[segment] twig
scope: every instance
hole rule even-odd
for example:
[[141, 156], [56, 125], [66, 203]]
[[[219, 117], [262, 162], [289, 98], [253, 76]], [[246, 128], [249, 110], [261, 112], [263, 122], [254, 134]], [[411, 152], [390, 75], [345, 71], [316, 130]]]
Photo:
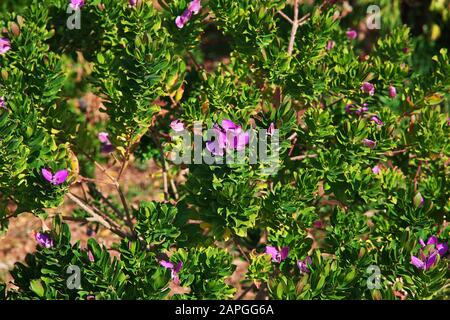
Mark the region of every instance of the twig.
[[82, 151], [79, 152], [81, 153], [85, 156], [97, 166], [115, 185], [117, 183], [116, 179], [113, 177], [108, 173], [106, 168], [105, 168], [94, 159], [88, 154]]
[[251, 284], [253, 285], [251, 285], [242, 292], [236, 300], [241, 300], [247, 293], [253, 289], [257, 288], [256, 287], [254, 283]]
[[67, 194], [69, 198], [83, 209], [89, 214], [90, 214], [92, 218], [91, 219], [87, 219], [87, 221], [92, 221], [97, 222], [118, 235], [123, 238], [127, 237], [127, 235], [121, 231], [111, 226], [111, 224], [93, 210], [89, 205], [85, 203], [75, 195], [69, 192], [68, 194]]
[[246, 261], [250, 263], [250, 259], [241, 246], [235, 238], [233, 236], [233, 241], [236, 246], [240, 252], [243, 256]]
[[1, 219], [0, 220], [1, 223], [12, 218], [16, 216], [16, 214], [14, 213], [12, 214], [11, 214]]
[[297, 133], [295, 132], [290, 136], [289, 135], [288, 140], [292, 140], [297, 137]]
[[198, 63], [193, 55], [190, 51], [187, 51], [189, 57], [192, 61], [195, 67], [198, 71], [202, 69], [202, 68]]
[[135, 235], [134, 227], [131, 216], [131, 213], [130, 213], [128, 204], [123, 192], [120, 186], [118, 186], [117, 189], [121, 201], [125, 211], [126, 217], [126, 222], [132, 233]]
[[177, 189], [176, 185], [174, 181], [174, 179], [170, 179], [170, 183], [172, 190], [174, 193], [175, 199], [178, 200], [179, 198], [178, 190]]
[[131, 137], [129, 141], [128, 139], [128, 144], [126, 150], [123, 162], [122, 163], [121, 168], [120, 168], [118, 176], [116, 180], [117, 182], [119, 181], [122, 174], [125, 168], [128, 163], [130, 153], [131, 143]]
[[298, 16], [299, 10], [299, 2], [298, 0], [294, 0], [294, 17], [293, 21], [292, 26], [289, 43], [288, 48], [288, 54], [291, 55], [292, 55], [293, 48], [294, 46], [295, 38], [299, 24]]
[[315, 154], [305, 154], [307, 155], [303, 155], [292, 157], [289, 159], [293, 161], [300, 160], [304, 160], [306, 158], [315, 158], [319, 155]]
[[167, 170], [164, 153], [162, 146], [162, 145], [154, 135], [151, 135], [152, 138], [154, 142], [159, 148], [160, 153], [161, 163], [163, 178], [163, 188], [165, 202], [169, 200], [168, 183], [168, 179]]
[[293, 23], [292, 19], [283, 12], [284, 11], [279, 10], [278, 13], [279, 14], [291, 24], [293, 24]]

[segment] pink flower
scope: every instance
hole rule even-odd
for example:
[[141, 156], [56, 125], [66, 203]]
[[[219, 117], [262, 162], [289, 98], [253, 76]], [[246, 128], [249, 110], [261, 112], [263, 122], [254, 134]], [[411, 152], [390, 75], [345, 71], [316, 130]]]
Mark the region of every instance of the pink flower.
[[272, 136], [273, 136], [275, 128], [274, 122], [273, 124], [272, 122], [269, 126], [269, 128], [267, 130], [267, 135]]
[[372, 168], [372, 172], [376, 175], [380, 173], [381, 172], [381, 168], [377, 165], [376, 165]]
[[198, 14], [201, 9], [201, 0], [194, 0], [192, 1], [191, 1], [188, 7], [188, 11], [189, 9], [194, 15]]
[[389, 85], [389, 94], [391, 98], [395, 98], [397, 95], [396, 89], [395, 87], [391, 85], [390, 87]]
[[52, 238], [51, 238], [49, 234], [39, 232], [35, 234], [35, 239], [38, 243], [41, 246], [45, 248], [50, 248], [54, 246], [54, 242]]
[[77, 10], [82, 8], [85, 4], [84, 0], [71, 0], [70, 6], [73, 10]]
[[428, 240], [426, 244], [425, 243], [422, 238], [419, 241], [422, 246], [422, 247], [426, 247], [428, 245], [433, 245], [438, 252], [440, 256], [444, 256], [448, 249], [448, 245], [446, 242], [440, 243], [438, 242], [438, 238], [435, 236], [431, 236]]
[[309, 273], [309, 269], [308, 266], [312, 263], [312, 259], [308, 256], [303, 260], [298, 261], [297, 264], [298, 267], [301, 273]]
[[65, 169], [58, 171], [53, 175], [51, 171], [47, 169], [43, 168], [41, 171], [44, 178], [49, 182], [54, 185], [59, 185], [65, 182], [68, 176], [68, 171]]
[[376, 123], [376, 124], [381, 126], [382, 124], [383, 126], [383, 122], [376, 116], [372, 116], [370, 119], [371, 121]]
[[9, 51], [11, 49], [11, 45], [9, 39], [5, 38], [0, 38], [0, 55], [2, 55]]
[[180, 132], [184, 130], [185, 129], [184, 126], [183, 122], [182, 122], [179, 120], [175, 120], [171, 122], [170, 127], [176, 132]]
[[375, 141], [368, 139], [363, 139], [363, 141], [364, 145], [365, 145], [371, 149], [374, 149], [375, 148], [377, 143]]
[[428, 270], [436, 264], [438, 255], [442, 257], [444, 256], [448, 249], [448, 244], [444, 242], [440, 244], [436, 236], [431, 236], [426, 243], [421, 239], [419, 241], [422, 247], [419, 251], [418, 256], [411, 256], [411, 264], [412, 264], [419, 269], [424, 270]]
[[336, 43], [334, 43], [336, 42], [331, 40], [327, 42], [327, 46], [326, 47], [327, 51], [331, 51], [335, 46]]
[[374, 85], [369, 82], [364, 82], [361, 87], [360, 89], [366, 92], [367, 94], [368, 92], [370, 96], [373, 96], [375, 92], [375, 90]]
[[275, 247], [271, 246], [266, 246], [266, 252], [264, 253], [271, 255], [272, 259], [273, 262], [280, 263], [287, 258], [289, 252], [289, 248], [288, 247], [284, 247], [279, 250]]
[[191, 19], [193, 15], [195, 15], [199, 13], [201, 8], [201, 0], [194, 0], [192, 1], [191, 1], [187, 9], [179, 16], [175, 19], [175, 23], [178, 28], [183, 28], [187, 22]]
[[361, 116], [365, 114], [369, 109], [366, 103], [364, 103], [362, 107], [358, 107], [352, 104], [346, 105], [345, 110], [346, 113], [351, 114], [353, 113], [359, 116]]
[[95, 260], [93, 253], [89, 250], [88, 253], [88, 257], [90, 262], [94, 262]]
[[242, 131], [242, 127], [227, 119], [223, 119], [221, 128], [216, 123], [213, 129], [215, 133], [216, 140], [207, 142], [206, 147], [208, 151], [217, 156], [222, 156], [224, 148], [231, 150], [236, 150], [240, 151], [245, 149], [245, 147], [249, 142], [249, 133]]
[[6, 109], [5, 100], [3, 96], [0, 96], [0, 108]]
[[424, 199], [420, 192], [419, 192], [414, 196], [413, 201], [414, 205], [417, 207], [423, 207], [424, 203]]
[[175, 23], [178, 28], [183, 28], [185, 24], [189, 21], [192, 16], [192, 11], [186, 9], [181, 16], [179, 16], [175, 19]]
[[161, 259], [160, 264], [167, 269], [170, 269], [171, 271], [171, 277], [174, 283], [178, 285], [179, 283], [179, 278], [178, 274], [180, 271], [183, 265], [183, 262], [180, 261], [176, 266], [172, 263], [168, 261], [162, 260]]
[[358, 34], [357, 31], [353, 30], [354, 29], [349, 29], [346, 33], [347, 37], [349, 40], [353, 40], [357, 38]]
[[101, 153], [109, 153], [113, 152], [115, 148], [114, 147], [110, 141], [109, 138], [109, 134], [106, 132], [101, 132], [98, 134], [98, 138], [101, 144]]

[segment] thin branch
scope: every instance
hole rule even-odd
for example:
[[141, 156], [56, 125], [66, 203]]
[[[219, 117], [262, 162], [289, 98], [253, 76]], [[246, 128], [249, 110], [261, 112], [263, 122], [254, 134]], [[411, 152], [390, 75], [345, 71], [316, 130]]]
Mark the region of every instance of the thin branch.
[[154, 135], [152, 135], [152, 138], [154, 142], [159, 148], [161, 163], [163, 178], [163, 188], [165, 202], [169, 200], [168, 183], [168, 177], [167, 170], [164, 153], [162, 146], [162, 145]]
[[170, 179], [170, 184], [176, 200], [180, 199], [179, 198], [178, 190], [177, 189], [174, 179]]
[[292, 19], [283, 12], [284, 11], [279, 10], [278, 13], [279, 14], [291, 24], [293, 24], [293, 23]]
[[11, 214], [1, 219], [0, 218], [0, 223], [4, 223], [3, 222], [12, 218], [16, 216], [16, 214], [14, 213], [12, 214]]
[[117, 187], [117, 188], [120, 198], [121, 201], [125, 211], [126, 217], [126, 222], [132, 233], [135, 235], [134, 226], [132, 220], [131, 215], [127, 201], [122, 190], [120, 186]]
[[131, 137], [130, 139], [127, 146], [124, 158], [121, 168], [120, 168], [118, 176], [116, 180], [117, 182], [119, 181], [122, 174], [125, 168], [128, 163], [129, 158], [130, 154], [131, 142]]
[[295, 161], [299, 160], [303, 160], [307, 158], [315, 158], [319, 155], [315, 154], [305, 154], [307, 155], [302, 155], [289, 158], [291, 159], [289, 160]]
[[234, 243], [246, 261], [250, 263], [250, 259], [247, 254], [243, 249], [236, 239], [234, 237], [232, 238]]
[[300, 26], [305, 24], [309, 19], [311, 15], [309, 12], [308, 14], [307, 14], [298, 20], [298, 25]]
[[107, 221], [101, 216], [94, 211], [89, 205], [85, 203], [75, 195], [69, 192], [67, 195], [69, 198], [83, 209], [89, 214], [90, 214], [92, 218], [90, 220], [88, 217], [87, 221], [96, 222], [100, 223], [102, 225], [106, 228], [110, 230], [114, 233], [118, 235], [124, 239], [127, 235], [120, 230], [118, 230], [114, 227]]
[[236, 300], [241, 300], [247, 293], [253, 289], [256, 289], [256, 286], [253, 282], [251, 285], [242, 292]]
[[294, 0], [294, 17], [293, 21], [292, 26], [289, 43], [288, 48], [288, 54], [291, 55], [292, 55], [293, 48], [294, 46], [295, 38], [299, 24], [298, 16], [299, 12], [299, 2], [298, 0]]
[[94, 159], [88, 154], [82, 151], [79, 152], [81, 153], [85, 156], [97, 166], [114, 184], [117, 184], [117, 180], [108, 173], [106, 168], [105, 168]]

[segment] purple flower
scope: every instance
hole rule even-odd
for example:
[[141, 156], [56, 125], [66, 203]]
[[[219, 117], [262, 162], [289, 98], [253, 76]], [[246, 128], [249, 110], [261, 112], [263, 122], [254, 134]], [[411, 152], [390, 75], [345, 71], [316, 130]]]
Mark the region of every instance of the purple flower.
[[230, 120], [224, 119], [220, 128], [216, 123], [213, 129], [215, 133], [216, 139], [213, 141], [209, 141], [205, 144], [208, 151], [215, 155], [222, 156], [223, 154], [223, 149], [226, 148], [231, 150], [235, 150], [242, 151], [249, 142], [249, 135], [247, 132], [243, 132], [241, 126], [236, 124]]
[[0, 108], [6, 109], [5, 100], [3, 96], [0, 96]]
[[388, 91], [389, 89], [389, 94], [391, 98], [395, 98], [397, 95], [396, 88], [394, 86], [390, 85]]
[[85, 1], [83, 0], [71, 0], [70, 6], [73, 10], [77, 10], [81, 8], [85, 5]]
[[137, 3], [137, 0], [129, 0], [129, 5], [133, 7], [136, 7]]
[[418, 268], [422, 270], [428, 270], [434, 266], [437, 261], [438, 256], [444, 256], [448, 249], [448, 244], [444, 242], [440, 244], [436, 236], [431, 236], [426, 243], [421, 238], [419, 241], [422, 247], [419, 251], [418, 256], [411, 256], [411, 264]]
[[54, 242], [52, 238], [46, 233], [37, 232], [35, 235], [35, 239], [39, 245], [45, 248], [50, 248], [54, 246]]
[[182, 122], [179, 120], [175, 120], [171, 122], [170, 127], [176, 132], [180, 132], [184, 130], [185, 129], [184, 126], [183, 122]]
[[93, 253], [89, 250], [88, 253], [88, 258], [90, 262], [94, 262], [95, 260]]
[[2, 55], [4, 54], [11, 49], [11, 45], [9, 39], [5, 38], [0, 38], [0, 55]]
[[383, 122], [376, 116], [372, 116], [370, 119], [371, 121], [376, 123], [376, 124], [381, 126], [382, 124], [383, 126]]
[[105, 132], [101, 132], [98, 134], [98, 138], [100, 142], [100, 143], [105, 144], [109, 144], [111, 143], [109, 139], [109, 134]]
[[370, 149], [374, 149], [376, 146], [376, 142], [372, 140], [368, 139], [364, 138], [366, 139], [363, 139], [363, 141], [364, 145], [370, 148]]
[[353, 40], [357, 38], [358, 34], [357, 31], [353, 30], [354, 29], [349, 29], [346, 33], [347, 37], [349, 40]]
[[41, 171], [44, 178], [49, 182], [54, 185], [59, 185], [65, 182], [68, 176], [68, 171], [65, 169], [57, 171], [53, 176], [52, 172], [50, 170], [43, 168]]
[[353, 113], [354, 111], [355, 106], [351, 104], [347, 104], [345, 107], [345, 112], [349, 114]]
[[181, 16], [179, 16], [175, 19], [175, 23], [178, 28], [183, 28], [186, 23], [191, 19], [192, 15], [194, 15], [198, 14], [201, 8], [201, 1], [199, 0], [195, 0], [191, 1], [187, 9], [183, 12]]
[[336, 43], [334, 43], [336, 42], [331, 40], [327, 42], [327, 46], [326, 47], [327, 51], [331, 51], [335, 46]]
[[417, 207], [423, 207], [424, 203], [424, 199], [420, 192], [419, 192], [414, 196], [413, 201], [414, 205]]
[[363, 106], [356, 109], [355, 112], [356, 115], [361, 116], [366, 113], [369, 109], [370, 108], [368, 108], [366, 103], [364, 103]]
[[438, 238], [435, 236], [431, 236], [428, 240], [426, 244], [425, 243], [421, 238], [419, 241], [423, 248], [429, 245], [433, 245], [438, 252], [441, 257], [446, 253], [448, 249], [448, 245], [446, 242], [440, 243], [438, 242]]
[[183, 265], [184, 264], [180, 261], [175, 267], [174, 264], [168, 261], [162, 260], [161, 259], [160, 264], [167, 269], [170, 269], [171, 271], [171, 277], [174, 283], [178, 285], [179, 283], [179, 278], [178, 274], [180, 271]]
[[321, 229], [324, 228], [324, 224], [322, 220], [317, 220], [313, 222], [313, 227], [317, 229]]
[[437, 255], [437, 251], [427, 255], [423, 253], [422, 248], [419, 253], [419, 257], [413, 256], [411, 256], [411, 264], [412, 264], [418, 268], [426, 271], [433, 267], [436, 262]]
[[194, 0], [192, 1], [191, 1], [188, 7], [188, 11], [189, 10], [195, 15], [199, 13], [201, 9], [201, 0]]
[[206, 142], [206, 146], [207, 150], [211, 152], [213, 155], [218, 156], [223, 156], [224, 152], [224, 148], [226, 147], [226, 135], [222, 129], [216, 124], [213, 128], [215, 135], [215, 139], [214, 141], [210, 140], [211, 141]]
[[359, 116], [361, 116], [365, 114], [369, 109], [366, 103], [364, 103], [362, 107], [358, 107], [354, 105], [350, 104], [346, 105], [345, 110], [346, 113], [351, 114], [353, 113]]
[[377, 175], [378, 174], [381, 172], [381, 168], [377, 165], [376, 165], [372, 168], [372, 172]]
[[88, 295], [86, 298], [86, 300], [96, 300], [96, 299], [95, 295]]
[[275, 128], [275, 126], [273, 122], [269, 125], [269, 128], [267, 130], [267, 135], [272, 136], [273, 136]]
[[373, 96], [375, 92], [375, 88], [374, 85], [369, 82], [364, 82], [361, 87], [360, 89], [364, 91], [370, 95], [371, 96]]
[[309, 270], [308, 266], [311, 265], [312, 261], [312, 260], [309, 256], [302, 260], [301, 260], [297, 262], [298, 267], [301, 273], [309, 273]]
[[192, 16], [192, 11], [191, 11], [187, 9], [181, 14], [183, 15], [179, 16], [175, 19], [175, 23], [178, 28], [183, 28], [185, 24], [189, 21]]
[[101, 153], [109, 153], [113, 152], [115, 148], [114, 147], [109, 139], [109, 134], [106, 132], [101, 132], [98, 134], [98, 138], [101, 144]]
[[280, 263], [287, 258], [289, 252], [289, 248], [288, 247], [284, 247], [279, 250], [275, 247], [271, 246], [266, 246], [266, 250], [265, 253], [271, 255], [272, 259], [273, 262]]

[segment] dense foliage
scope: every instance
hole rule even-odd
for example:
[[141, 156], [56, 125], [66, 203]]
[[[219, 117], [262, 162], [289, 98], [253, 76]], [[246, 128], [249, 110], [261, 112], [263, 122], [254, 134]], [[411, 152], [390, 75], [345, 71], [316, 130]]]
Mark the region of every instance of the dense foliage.
[[[79, 5], [81, 28], [70, 30], [67, 26], [69, 0], [32, 1], [2, 1], [0, 58], [0, 230], [5, 233], [10, 219], [28, 211], [44, 219], [50, 215], [54, 223], [50, 229], [36, 230], [37, 250], [11, 270], [12, 285], [0, 284], [0, 296], [9, 299], [233, 299], [237, 289], [228, 281], [236, 268], [234, 259], [248, 261], [248, 270], [240, 283], [256, 293], [274, 299], [444, 299], [449, 297], [448, 216], [450, 209], [450, 128], [449, 124], [450, 68], [448, 51], [449, 1], [431, 1], [425, 9], [433, 19], [416, 22], [411, 16], [417, 9], [413, 1], [380, 1], [381, 25], [379, 30], [365, 29], [366, 8], [373, 1], [358, 1], [348, 13], [348, 1], [222, 0], [203, 0], [200, 9], [194, 8], [198, 1], [71, 0]], [[168, 155], [184, 142], [171, 136], [177, 123], [192, 133], [195, 121], [202, 121], [203, 130], [228, 119], [240, 126], [232, 130], [278, 129], [279, 138], [277, 171], [268, 173], [266, 163], [252, 163], [246, 153], [243, 164], [175, 164]], [[127, 167], [154, 160], [163, 172], [163, 201], [132, 202], [120, 184]], [[101, 247], [93, 237], [86, 244], [72, 242], [68, 224], [75, 220], [90, 228], [108, 229], [120, 238], [112, 248]], [[82, 96], [91, 91], [102, 99], [106, 120], [89, 121]], [[106, 195], [100, 189], [94, 172], [103, 172], [116, 192]], [[68, 200], [78, 205], [69, 217], [55, 213]], [[79, 286], [68, 285], [74, 273], [79, 267]], [[105, 169], [111, 158], [118, 166], [116, 173]], [[83, 198], [71, 190], [82, 185], [85, 192]], [[371, 275], [380, 271], [373, 288]], [[407, 27], [412, 19], [421, 26]]]

